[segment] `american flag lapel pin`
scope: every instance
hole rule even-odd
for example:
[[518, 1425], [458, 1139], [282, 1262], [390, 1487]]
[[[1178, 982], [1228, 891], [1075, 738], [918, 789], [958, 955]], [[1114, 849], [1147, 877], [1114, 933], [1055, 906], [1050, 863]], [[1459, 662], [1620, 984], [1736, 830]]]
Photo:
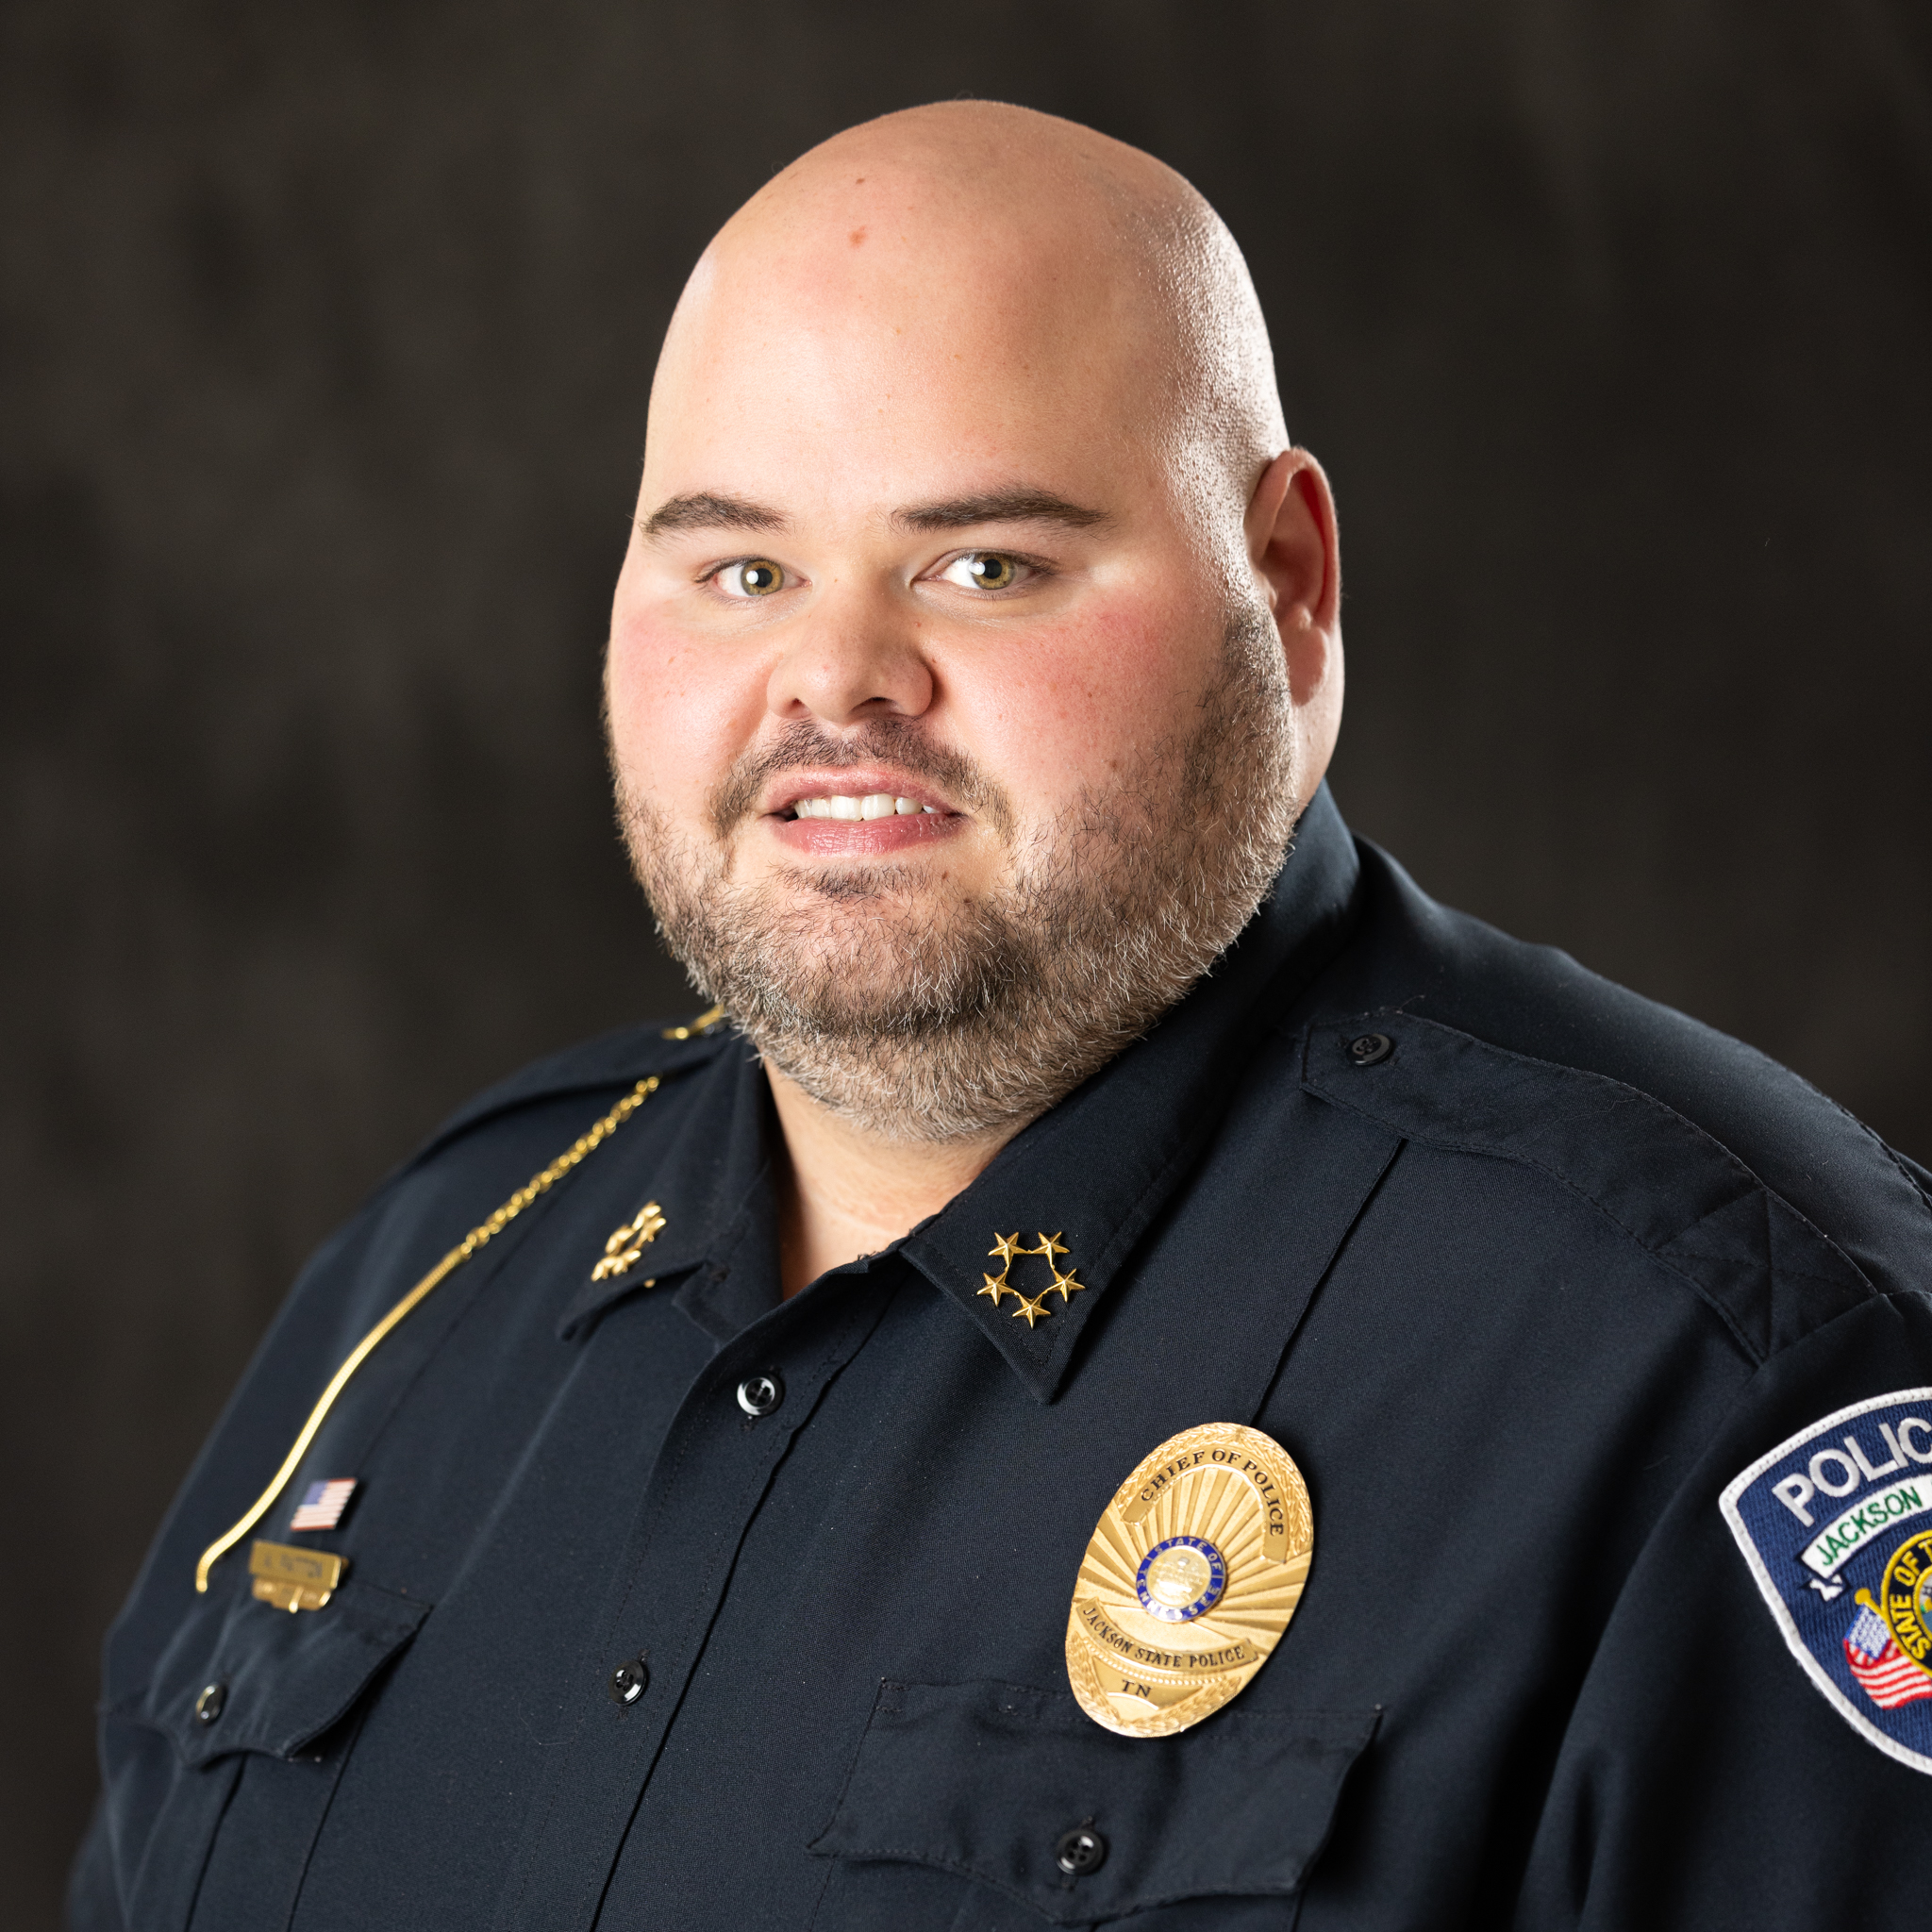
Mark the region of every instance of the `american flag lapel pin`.
[[290, 1532], [330, 1530], [336, 1528], [358, 1486], [358, 1478], [341, 1478], [317, 1481], [308, 1487], [291, 1520]]

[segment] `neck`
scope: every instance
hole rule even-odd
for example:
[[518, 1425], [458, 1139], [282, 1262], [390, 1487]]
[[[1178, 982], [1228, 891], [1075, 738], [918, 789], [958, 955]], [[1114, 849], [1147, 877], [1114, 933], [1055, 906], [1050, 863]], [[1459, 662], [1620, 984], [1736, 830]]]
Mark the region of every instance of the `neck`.
[[888, 1140], [823, 1107], [767, 1061], [766, 1069], [782, 1133], [786, 1158], [780, 1181], [780, 1247], [783, 1293], [789, 1298], [830, 1269], [884, 1248], [946, 1204], [976, 1178], [1024, 1122], [971, 1140], [934, 1142]]

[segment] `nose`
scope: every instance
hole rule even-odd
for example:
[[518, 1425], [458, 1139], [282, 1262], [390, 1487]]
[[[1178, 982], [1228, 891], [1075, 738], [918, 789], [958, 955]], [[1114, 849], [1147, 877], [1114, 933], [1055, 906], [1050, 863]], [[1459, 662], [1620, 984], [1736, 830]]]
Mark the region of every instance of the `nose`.
[[911, 617], [886, 599], [854, 593], [823, 595], [809, 616], [792, 631], [784, 653], [773, 668], [767, 689], [767, 704], [774, 716], [790, 721], [810, 715], [834, 727], [885, 716], [918, 717], [934, 702], [934, 678]]

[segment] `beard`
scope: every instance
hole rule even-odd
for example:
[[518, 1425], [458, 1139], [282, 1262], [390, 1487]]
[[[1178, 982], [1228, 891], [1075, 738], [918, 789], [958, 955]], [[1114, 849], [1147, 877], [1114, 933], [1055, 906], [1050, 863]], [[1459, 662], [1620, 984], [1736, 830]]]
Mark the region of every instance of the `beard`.
[[[1007, 796], [960, 754], [929, 742], [916, 720], [874, 720], [837, 738], [811, 722], [793, 724], [738, 763], [709, 800], [710, 841], [680, 838], [625, 779], [613, 755], [620, 828], [664, 941], [703, 998], [721, 1006], [761, 1054], [816, 1102], [889, 1141], [938, 1142], [1009, 1133], [1046, 1110], [1147, 1029], [1209, 969], [1251, 918], [1287, 857], [1299, 796], [1291, 705], [1281, 648], [1265, 612], [1242, 610], [1227, 622], [1221, 658], [1193, 715], [1103, 788], [1084, 790], [1069, 811], [1023, 834]], [[911, 869], [886, 864], [781, 868], [749, 885], [732, 880], [728, 841], [771, 774], [803, 765], [831, 767], [884, 760], [930, 780], [1005, 844], [1011, 858], [1005, 883], [962, 904], [934, 904]]]

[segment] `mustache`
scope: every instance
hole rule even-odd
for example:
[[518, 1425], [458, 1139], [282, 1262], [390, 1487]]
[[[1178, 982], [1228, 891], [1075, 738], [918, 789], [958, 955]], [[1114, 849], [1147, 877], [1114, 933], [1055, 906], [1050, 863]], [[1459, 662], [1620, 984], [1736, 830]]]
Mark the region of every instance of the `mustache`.
[[758, 800], [771, 779], [785, 771], [804, 767], [833, 769], [877, 762], [891, 763], [932, 784], [958, 806], [989, 824], [1003, 840], [1011, 841], [1018, 821], [1006, 792], [961, 752], [931, 742], [919, 724], [901, 718], [868, 720], [837, 736], [814, 720], [794, 720], [766, 742], [741, 757], [714, 789], [707, 805], [711, 829], [722, 838], [756, 810]]

